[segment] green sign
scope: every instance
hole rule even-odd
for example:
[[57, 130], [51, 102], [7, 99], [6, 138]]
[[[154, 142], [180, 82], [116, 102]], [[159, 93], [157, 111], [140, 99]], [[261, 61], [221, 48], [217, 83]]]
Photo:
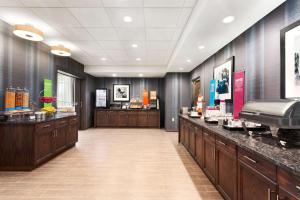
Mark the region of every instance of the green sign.
[[[46, 79], [44, 79], [44, 97], [52, 97], [52, 80]], [[44, 107], [51, 107], [52, 105], [52, 103], [44, 103]]]

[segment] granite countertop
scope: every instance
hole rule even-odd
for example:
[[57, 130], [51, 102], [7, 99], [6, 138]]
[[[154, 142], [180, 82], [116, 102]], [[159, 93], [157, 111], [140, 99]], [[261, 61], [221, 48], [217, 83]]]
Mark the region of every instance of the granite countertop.
[[113, 108], [107, 109], [100, 108], [96, 108], [96, 110], [105, 111], [161, 111], [157, 109], [143, 109], [145, 108], [139, 109], [141, 108], [133, 109], [128, 108], [130, 109]]
[[77, 116], [76, 114], [66, 113], [58, 113], [60, 114], [56, 114], [52, 117], [46, 117], [46, 119], [42, 120], [36, 120], [22, 119], [18, 119], [1, 122], [0, 120], [0, 125], [9, 125], [14, 124], [31, 125], [41, 123], [48, 122], [59, 119], [70, 117]]
[[183, 118], [212, 131], [218, 135], [222, 136], [228, 139], [233, 142], [240, 147], [244, 149], [257, 154], [261, 156], [280, 167], [287, 170], [295, 175], [300, 176], [300, 148], [290, 148], [286, 149], [278, 145], [275, 138], [259, 137], [252, 137], [247, 135], [243, 132], [239, 131], [230, 131], [225, 129], [220, 126], [206, 123], [203, 119], [191, 118], [186, 115], [179, 115]]

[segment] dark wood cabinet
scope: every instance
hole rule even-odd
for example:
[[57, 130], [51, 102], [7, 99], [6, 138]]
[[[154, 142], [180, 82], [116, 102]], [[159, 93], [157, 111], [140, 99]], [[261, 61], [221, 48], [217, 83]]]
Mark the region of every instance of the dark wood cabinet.
[[277, 180], [279, 188], [278, 199], [279, 200], [296, 200], [300, 199], [300, 178], [295, 176], [294, 175], [289, 173], [284, 170], [279, 168], [277, 171]]
[[195, 156], [195, 126], [191, 124], [190, 123], [189, 130], [189, 150], [192, 156]]
[[183, 145], [184, 145], [186, 149], [189, 149], [189, 131], [190, 123], [186, 121], [184, 124], [184, 140], [182, 141], [184, 141]]
[[202, 128], [200, 127], [195, 127], [195, 158], [197, 162], [200, 166], [203, 166], [203, 135]]
[[95, 120], [94, 127], [133, 127], [148, 128], [146, 127], [153, 128], [160, 128], [160, 111], [158, 110], [131, 110], [112, 109], [108, 110], [95, 110]]
[[184, 125], [185, 121], [182, 119], [180, 119], [179, 124], [179, 134], [178, 143], [179, 141], [182, 145], [184, 142], [184, 128], [185, 130]]
[[254, 200], [261, 199], [272, 200], [276, 200], [277, 196], [277, 189], [276, 176], [276, 167], [265, 160], [250, 153], [243, 150], [239, 149], [238, 156], [238, 200]]
[[215, 134], [205, 129], [203, 131], [203, 151], [204, 156], [203, 163], [203, 169], [206, 174], [210, 180], [214, 183], [215, 183], [216, 171], [216, 167], [215, 162], [216, 158], [215, 153]]
[[[31, 170], [33, 169], [57, 155], [61, 152], [75, 145], [78, 140], [78, 118], [75, 116], [68, 116], [58, 119], [52, 119], [47, 122], [32, 122], [26, 123], [18, 122], [18, 124], [14, 124], [14, 122], [5, 123], [0, 125], [0, 170]], [[9, 146], [5, 145], [9, 143]]]
[[237, 200], [237, 152], [236, 145], [230, 142], [223, 138], [219, 137], [216, 136], [216, 185], [221, 193], [222, 193], [223, 197], [228, 200]]

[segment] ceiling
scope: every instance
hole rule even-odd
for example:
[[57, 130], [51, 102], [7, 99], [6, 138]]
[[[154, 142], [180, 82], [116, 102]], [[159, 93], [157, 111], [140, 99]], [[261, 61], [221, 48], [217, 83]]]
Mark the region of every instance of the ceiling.
[[[85, 72], [95, 76], [110, 76], [114, 75], [120, 77], [136, 77], [140, 75], [147, 77], [162, 77], [168, 72], [182, 71], [187, 72], [191, 70], [217, 51], [283, 2], [284, 0], [254, 0], [248, 1], [232, 0], [113, 0], [0, 0], [0, 19], [12, 25], [19, 24], [31, 24], [45, 33], [45, 43], [49, 45], [57, 45], [62, 44], [72, 50], [72, 57], [85, 65]], [[236, 20], [230, 24], [223, 24], [221, 19], [232, 14]], [[132, 22], [128, 23], [123, 21], [124, 16], [132, 16]], [[204, 49], [198, 50], [198, 45], [205, 45]], [[138, 48], [133, 48], [131, 44], [137, 44]]]

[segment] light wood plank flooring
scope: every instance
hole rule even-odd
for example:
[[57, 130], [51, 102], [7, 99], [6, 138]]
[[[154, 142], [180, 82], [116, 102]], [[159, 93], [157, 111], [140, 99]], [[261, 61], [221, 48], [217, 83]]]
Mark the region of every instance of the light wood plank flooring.
[[187, 152], [182, 145], [177, 144], [177, 133], [167, 133], [162, 130], [154, 129], [90, 129], [86, 131], [81, 131], [79, 135], [79, 141], [75, 148], [71, 149], [35, 170], [31, 172], [0, 172], [0, 200], [44, 200], [48, 199], [55, 200], [80, 200], [84, 199], [89, 200], [209, 200], [222, 199], [217, 191]]

